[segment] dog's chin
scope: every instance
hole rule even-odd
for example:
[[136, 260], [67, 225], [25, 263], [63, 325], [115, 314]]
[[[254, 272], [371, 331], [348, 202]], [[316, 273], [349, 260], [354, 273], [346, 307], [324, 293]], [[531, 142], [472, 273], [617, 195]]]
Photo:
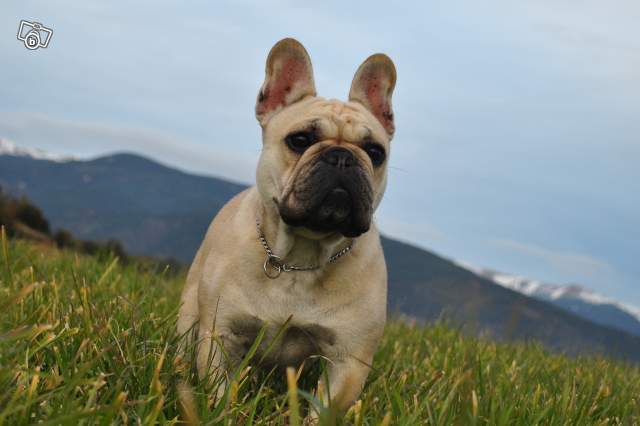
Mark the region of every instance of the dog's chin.
[[340, 186], [329, 191], [319, 204], [306, 207], [289, 208], [286, 203], [278, 205], [281, 218], [287, 224], [293, 227], [297, 233], [308, 238], [317, 239], [325, 238], [337, 233], [349, 238], [358, 237], [369, 230], [371, 221], [370, 209], [358, 208], [348, 191]]

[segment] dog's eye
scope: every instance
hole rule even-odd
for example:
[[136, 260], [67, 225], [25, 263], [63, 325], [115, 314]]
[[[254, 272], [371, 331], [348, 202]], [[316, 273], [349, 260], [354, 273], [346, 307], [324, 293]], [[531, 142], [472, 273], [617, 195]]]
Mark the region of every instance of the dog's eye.
[[363, 148], [370, 158], [372, 163], [375, 168], [383, 164], [386, 158], [386, 153], [383, 147], [376, 143], [368, 143]]
[[287, 135], [285, 139], [285, 142], [290, 149], [295, 152], [299, 153], [303, 152], [316, 141], [313, 133], [306, 131], [300, 131], [302, 132], [297, 132]]

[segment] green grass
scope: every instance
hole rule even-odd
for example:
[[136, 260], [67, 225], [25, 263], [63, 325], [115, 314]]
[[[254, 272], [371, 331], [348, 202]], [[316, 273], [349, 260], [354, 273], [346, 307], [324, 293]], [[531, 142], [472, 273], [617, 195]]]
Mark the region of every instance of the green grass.
[[[290, 406], [305, 409], [310, 393], [294, 390], [295, 377], [279, 372], [266, 373], [246, 368], [239, 371], [223, 401], [215, 401], [208, 386], [198, 381], [189, 365], [176, 359], [175, 319], [183, 277], [155, 271], [135, 264], [120, 266], [116, 259], [86, 257], [20, 241], [3, 241], [0, 256], [0, 424], [142, 424], [194, 422], [229, 425], [260, 424], [297, 424], [297, 416], [291, 416]], [[391, 320], [375, 359], [374, 367], [359, 403], [347, 413], [345, 423], [359, 425], [398, 424], [403, 425], [498, 424], [638, 424], [640, 420], [640, 369], [600, 358], [572, 359], [548, 353], [536, 344], [501, 344], [470, 338], [444, 324], [420, 328]]]

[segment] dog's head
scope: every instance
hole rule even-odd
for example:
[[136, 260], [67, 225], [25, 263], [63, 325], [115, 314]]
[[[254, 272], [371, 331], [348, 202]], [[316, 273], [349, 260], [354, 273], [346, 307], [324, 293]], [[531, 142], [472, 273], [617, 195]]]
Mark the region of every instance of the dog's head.
[[257, 185], [265, 203], [275, 203], [282, 220], [300, 232], [320, 237], [338, 232], [347, 237], [356, 237], [369, 230], [374, 211], [380, 202], [386, 186], [387, 164], [394, 125], [391, 100], [396, 78], [394, 63], [384, 54], [371, 55], [358, 69], [352, 82], [348, 102], [317, 98], [310, 58], [303, 46], [294, 39], [283, 39], [273, 47], [267, 59], [265, 81], [258, 95], [255, 113], [263, 129], [263, 148], [257, 172]]

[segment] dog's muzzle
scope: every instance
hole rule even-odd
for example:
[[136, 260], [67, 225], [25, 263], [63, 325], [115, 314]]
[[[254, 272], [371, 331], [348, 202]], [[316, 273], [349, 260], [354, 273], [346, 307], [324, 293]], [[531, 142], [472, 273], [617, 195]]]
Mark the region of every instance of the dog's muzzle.
[[369, 230], [372, 215], [373, 191], [370, 181], [365, 170], [351, 151], [340, 146], [324, 151], [313, 164], [298, 175], [292, 190], [278, 205], [280, 214], [284, 222], [292, 226], [304, 227], [316, 232], [339, 232], [348, 237], [356, 237]]

